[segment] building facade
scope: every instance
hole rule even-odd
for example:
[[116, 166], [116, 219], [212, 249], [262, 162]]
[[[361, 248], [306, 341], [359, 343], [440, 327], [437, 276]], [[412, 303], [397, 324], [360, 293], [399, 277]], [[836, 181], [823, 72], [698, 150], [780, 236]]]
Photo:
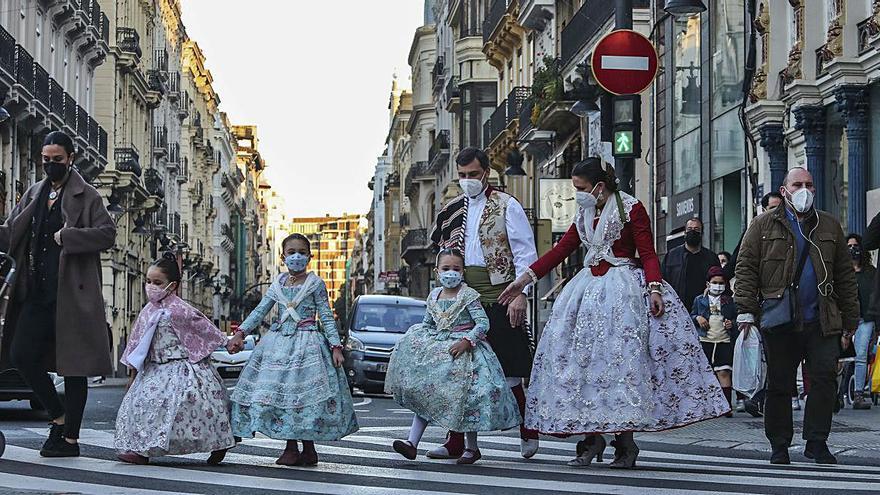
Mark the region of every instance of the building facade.
[[[117, 244], [102, 255], [102, 279], [107, 306], [106, 321], [112, 332], [113, 362], [118, 362], [138, 312], [144, 303], [144, 276], [149, 264], [165, 251], [176, 253], [185, 278], [179, 294], [225, 329], [244, 312], [244, 283], [263, 280], [265, 258], [247, 257], [249, 279], [238, 275], [238, 256], [245, 251], [252, 253], [265, 243], [268, 210], [260, 199], [245, 201], [259, 188], [260, 178], [252, 160], [246, 163], [253, 187], [248, 187], [240, 164], [241, 146], [226, 116], [218, 110], [219, 100], [198, 45], [189, 38], [182, 22], [180, 0], [61, 1], [11, 0], [0, 2], [0, 104], [10, 118], [0, 124], [0, 213], [4, 217], [28, 187], [42, 178], [39, 155], [43, 137], [52, 130], [61, 130], [74, 137], [77, 149], [75, 164], [82, 175], [104, 196], [117, 224]], [[230, 230], [239, 217], [247, 219], [254, 245], [248, 246]], [[253, 158], [255, 148], [245, 150]]]
[[312, 262], [311, 269], [324, 280], [327, 286], [330, 303], [334, 305], [339, 298], [344, 296], [345, 286], [348, 280], [348, 264], [356, 247], [361, 241], [362, 236], [361, 227], [362, 216], [344, 214], [338, 217], [328, 215], [324, 217], [299, 217], [291, 219], [290, 233], [298, 233], [307, 237], [311, 244]]

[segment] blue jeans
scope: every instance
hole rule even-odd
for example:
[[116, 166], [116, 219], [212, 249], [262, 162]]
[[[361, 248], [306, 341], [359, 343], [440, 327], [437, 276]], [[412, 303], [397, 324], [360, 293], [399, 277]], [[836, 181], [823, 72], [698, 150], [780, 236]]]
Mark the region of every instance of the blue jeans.
[[874, 330], [875, 322], [871, 322], [862, 320], [859, 325], [853, 339], [853, 343], [856, 352], [854, 376], [856, 386], [856, 390], [864, 390], [867, 382], [867, 358], [872, 345], [871, 339]]

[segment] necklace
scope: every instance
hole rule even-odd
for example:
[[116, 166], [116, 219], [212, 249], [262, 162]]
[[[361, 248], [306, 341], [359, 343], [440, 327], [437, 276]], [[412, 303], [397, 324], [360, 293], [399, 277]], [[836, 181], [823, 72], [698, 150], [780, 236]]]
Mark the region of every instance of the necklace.
[[287, 287], [293, 286], [304, 274], [305, 276], [305, 272], [301, 273], [303, 274], [290, 274], [286, 282]]
[[54, 201], [59, 195], [60, 190], [64, 188], [63, 184], [57, 188], [53, 187], [49, 194], [49, 200], [53, 200]]

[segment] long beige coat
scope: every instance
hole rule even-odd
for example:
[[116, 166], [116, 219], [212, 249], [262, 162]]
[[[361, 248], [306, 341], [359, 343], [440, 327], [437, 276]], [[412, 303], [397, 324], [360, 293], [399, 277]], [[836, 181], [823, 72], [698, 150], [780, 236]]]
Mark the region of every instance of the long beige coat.
[[[53, 362], [47, 362], [48, 367], [63, 376], [99, 376], [113, 373], [101, 280], [100, 252], [113, 247], [116, 236], [116, 226], [106, 209], [99, 193], [76, 172], [72, 171], [61, 200], [62, 215], [65, 227], [61, 231], [62, 250], [60, 255], [56, 317], [56, 345]], [[15, 258], [19, 272], [12, 289], [11, 300], [2, 340], [4, 362], [8, 357], [8, 350], [14, 335], [18, 310], [27, 296], [28, 248], [36, 202], [45, 180], [30, 187], [13, 210], [4, 225], [0, 226], [0, 249], [8, 252]]]

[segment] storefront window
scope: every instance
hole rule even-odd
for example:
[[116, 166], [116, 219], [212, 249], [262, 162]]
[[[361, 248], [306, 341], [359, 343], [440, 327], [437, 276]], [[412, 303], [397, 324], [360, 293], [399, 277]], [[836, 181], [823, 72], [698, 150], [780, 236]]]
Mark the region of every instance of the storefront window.
[[674, 194], [677, 194], [700, 185], [701, 172], [700, 147], [700, 130], [696, 129], [688, 134], [678, 139], [674, 143], [674, 173], [673, 188]]
[[712, 32], [712, 72], [711, 77], [712, 83], [711, 92], [713, 117], [721, 115], [727, 110], [741, 103], [742, 99], [742, 89], [744, 74], [745, 13], [744, 0], [715, 0], [712, 10], [711, 28]]
[[674, 137], [678, 138], [699, 127], [701, 115], [701, 97], [700, 34], [700, 15], [676, 18], [673, 26], [675, 43], [673, 56], [675, 68], [673, 94], [673, 113]]
[[721, 177], [744, 167], [745, 150], [744, 133], [737, 110], [732, 110], [711, 122], [711, 174], [713, 179]]
[[734, 251], [743, 231], [743, 221], [745, 205], [742, 196], [742, 176], [738, 173], [734, 173], [712, 182], [712, 216], [711, 247], [715, 252], [726, 251], [730, 252]]

